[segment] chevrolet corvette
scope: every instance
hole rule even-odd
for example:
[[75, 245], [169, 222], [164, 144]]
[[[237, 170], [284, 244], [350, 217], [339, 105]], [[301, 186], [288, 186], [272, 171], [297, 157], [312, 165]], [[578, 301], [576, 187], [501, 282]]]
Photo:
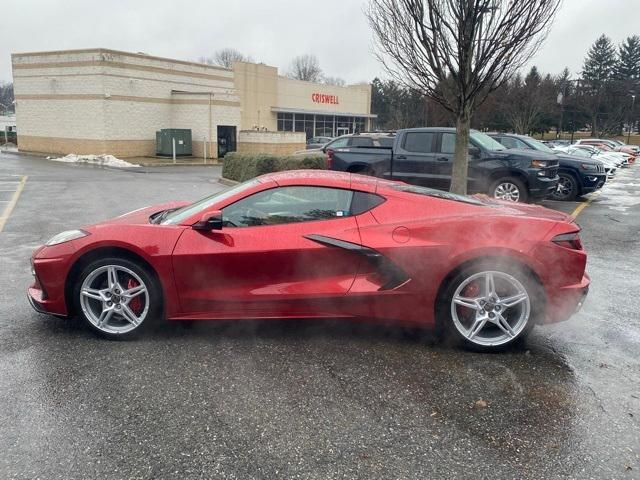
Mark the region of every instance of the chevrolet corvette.
[[178, 202], [143, 208], [103, 222], [60, 233], [34, 252], [31, 260], [34, 282], [28, 289], [29, 302], [39, 312], [65, 317], [78, 316], [96, 333], [111, 339], [133, 337], [161, 319], [177, 321], [210, 320], [335, 318], [439, 328], [459, 343], [478, 350], [499, 350], [523, 338], [536, 324], [564, 321], [580, 308], [589, 288], [585, 253], [580, 240], [578, 226], [570, 216], [538, 206], [499, 201], [485, 196], [465, 196], [356, 174], [307, 170], [267, 174], [192, 203]]

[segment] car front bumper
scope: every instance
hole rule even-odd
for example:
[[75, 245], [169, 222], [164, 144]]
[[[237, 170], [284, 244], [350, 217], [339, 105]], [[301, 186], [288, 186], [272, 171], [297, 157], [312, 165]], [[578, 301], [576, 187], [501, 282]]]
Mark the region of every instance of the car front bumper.
[[556, 190], [559, 178], [557, 174], [556, 176], [551, 178], [547, 177], [537, 176], [530, 176], [529, 185], [529, 193], [532, 198], [536, 198], [540, 199], [545, 198], [550, 195]]
[[606, 181], [607, 175], [599, 173], [600, 174], [587, 174], [583, 175], [581, 179], [582, 183], [582, 190], [581, 188], [583, 194], [590, 193], [599, 189], [603, 187]]

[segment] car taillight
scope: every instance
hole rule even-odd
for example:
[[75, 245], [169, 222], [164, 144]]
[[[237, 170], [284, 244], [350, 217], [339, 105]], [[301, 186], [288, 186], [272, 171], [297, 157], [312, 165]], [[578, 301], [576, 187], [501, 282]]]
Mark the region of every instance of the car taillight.
[[563, 247], [575, 250], [582, 250], [583, 248], [582, 243], [579, 236], [579, 232], [570, 233], [562, 234], [555, 236], [551, 241]]
[[333, 166], [333, 157], [334, 153], [333, 150], [329, 149], [326, 152], [326, 166], [328, 170], [331, 170]]

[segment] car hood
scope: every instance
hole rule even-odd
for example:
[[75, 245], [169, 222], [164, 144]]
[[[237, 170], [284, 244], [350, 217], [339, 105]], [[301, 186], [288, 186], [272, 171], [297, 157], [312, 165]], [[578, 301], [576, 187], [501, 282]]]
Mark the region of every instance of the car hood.
[[601, 160], [563, 153], [557, 153], [556, 155], [560, 160], [560, 165], [567, 164], [573, 165], [586, 164], [601, 165], [602, 161]]
[[129, 212], [112, 219], [106, 220], [95, 225], [114, 224], [148, 224], [150, 216], [161, 211], [172, 208], [179, 208], [190, 204], [190, 202], [182, 201], [176, 201], [172, 202], [161, 204], [140, 208]]
[[556, 154], [548, 153], [536, 150], [528, 149], [518, 149], [514, 148], [512, 149], [498, 150], [494, 150], [490, 151], [492, 156], [504, 158], [509, 157], [519, 157], [534, 160], [545, 160], [550, 162], [550, 165], [553, 165], [558, 160]]

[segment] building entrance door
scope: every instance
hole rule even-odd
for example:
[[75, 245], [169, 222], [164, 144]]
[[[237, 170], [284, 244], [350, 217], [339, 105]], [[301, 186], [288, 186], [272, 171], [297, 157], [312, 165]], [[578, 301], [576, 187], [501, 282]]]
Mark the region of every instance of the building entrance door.
[[217, 139], [218, 147], [217, 158], [223, 158], [225, 154], [229, 152], [236, 151], [236, 126], [217, 126]]
[[349, 128], [345, 127], [338, 127], [336, 130], [338, 138], [340, 136], [349, 134]]

